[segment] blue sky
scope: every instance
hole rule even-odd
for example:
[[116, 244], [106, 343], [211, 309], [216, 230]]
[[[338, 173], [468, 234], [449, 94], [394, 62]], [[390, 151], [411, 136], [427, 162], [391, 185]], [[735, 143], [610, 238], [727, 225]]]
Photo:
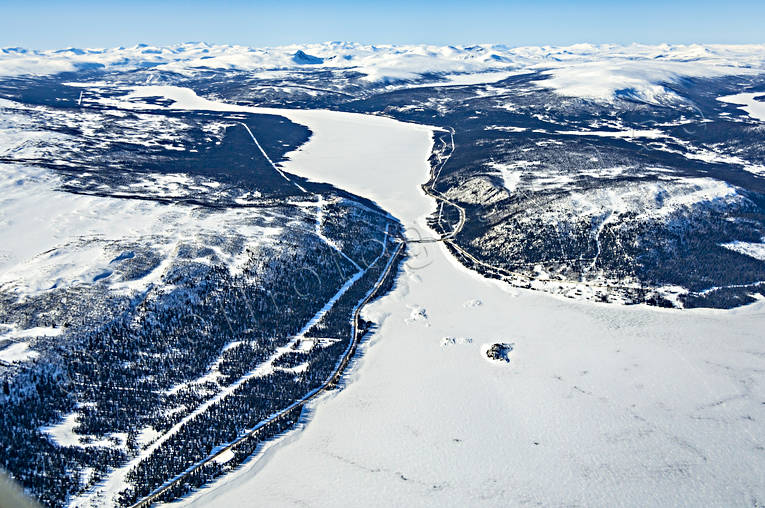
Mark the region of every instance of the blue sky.
[[372, 43], [403, 43], [462, 44], [494, 42], [512, 45], [572, 44], [577, 42], [765, 43], [765, 1], [635, 1], [629, 2], [585, 1], [579, 2], [547, 1], [531, 2], [476, 0], [471, 2], [395, 0], [372, 2], [338, 0], [306, 2], [302, 0], [201, 2], [196, 0], [142, 1], [29, 1], [0, 0], [0, 47], [21, 46], [38, 49], [68, 47], [109, 47], [142, 42], [161, 45], [187, 41], [265, 46], [338, 40]]

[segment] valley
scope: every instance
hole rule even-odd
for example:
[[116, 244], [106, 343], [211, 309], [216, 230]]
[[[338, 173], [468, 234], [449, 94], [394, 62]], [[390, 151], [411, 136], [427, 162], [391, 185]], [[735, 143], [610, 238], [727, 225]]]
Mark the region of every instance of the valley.
[[[511, 48], [490, 45], [467, 47], [378, 47], [331, 43], [295, 50], [197, 46], [46, 53], [4, 49], [0, 61], [0, 233], [10, 241], [0, 247], [1, 465], [47, 506], [142, 506], [171, 502], [199, 506], [371, 505], [739, 505], [759, 505], [765, 498], [759, 476], [762, 452], [765, 267], [765, 157], [760, 99], [765, 90], [758, 48], [629, 47]], [[60, 72], [24, 73], [41, 58]]]

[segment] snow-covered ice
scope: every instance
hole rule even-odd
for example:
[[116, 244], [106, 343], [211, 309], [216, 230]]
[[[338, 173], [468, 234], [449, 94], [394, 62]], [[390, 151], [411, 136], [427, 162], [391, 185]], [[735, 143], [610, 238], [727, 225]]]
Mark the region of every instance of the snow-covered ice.
[[[744, 93], [721, 97], [718, 100], [729, 103], [739, 105], [739, 107], [745, 111], [752, 117], [765, 122], [765, 101], [761, 98], [765, 96], [765, 92], [757, 92], [755, 93]], [[760, 98], [760, 100], [755, 99]]]

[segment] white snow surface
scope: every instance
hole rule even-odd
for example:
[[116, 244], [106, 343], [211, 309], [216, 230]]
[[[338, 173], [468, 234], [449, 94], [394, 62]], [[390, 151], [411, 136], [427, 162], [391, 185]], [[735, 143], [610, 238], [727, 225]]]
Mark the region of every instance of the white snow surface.
[[536, 83], [541, 86], [551, 88], [561, 95], [589, 99], [611, 100], [618, 92], [654, 104], [670, 103], [680, 97], [666, 87], [661, 83], [672, 83], [683, 77], [719, 77], [727, 75], [744, 75], [762, 72], [744, 66], [740, 67], [733, 61], [702, 58], [692, 61], [650, 60], [629, 55], [602, 58], [595, 61], [556, 66], [553, 70], [545, 71], [551, 78]]
[[758, 97], [765, 97], [765, 92], [757, 92], [755, 93], [744, 93], [721, 97], [718, 100], [725, 102], [739, 105], [750, 116], [761, 121], [765, 121], [765, 101], [761, 100], [754, 100]]
[[74, 429], [78, 424], [79, 411], [73, 411], [65, 416], [61, 422], [55, 425], [40, 429], [50, 436], [53, 441], [60, 446], [97, 447], [105, 447], [114, 448], [116, 444], [118, 448], [124, 447], [127, 437], [127, 433], [111, 433], [106, 437], [100, 439], [83, 441], [81, 435], [76, 433]]
[[655, 129], [636, 130], [611, 131], [585, 131], [581, 130], [575, 131], [556, 131], [556, 134], [567, 135], [593, 136], [602, 137], [625, 138], [642, 138], [655, 139], [667, 136], [661, 130]]
[[[118, 290], [141, 291], [158, 280], [175, 256], [177, 246], [199, 235], [234, 227], [252, 242], [268, 241], [282, 230], [277, 227], [261, 227], [247, 223], [254, 212], [242, 208], [218, 213], [206, 213], [193, 207], [173, 204], [165, 205], [150, 201], [118, 199], [59, 192], [60, 178], [49, 171], [25, 166], [5, 165], [0, 175], [0, 237], [14, 240], [0, 246], [0, 287], [11, 289], [21, 296], [37, 293], [51, 288], [94, 283], [100, 280]], [[120, 253], [114, 251], [115, 242], [155, 238], [152, 248], [164, 257], [163, 262], [142, 278], [128, 281], [112, 280], [111, 274], [114, 268], [111, 262]], [[233, 269], [237, 268], [237, 260], [220, 253]]]
[[497, 71], [495, 72], [483, 72], [469, 73], [451, 74], [443, 75], [441, 81], [433, 82], [419, 83], [415, 85], [402, 85], [396, 86], [394, 85], [390, 88], [397, 88], [401, 87], [412, 88], [455, 86], [496, 83], [514, 75], [522, 74], [524, 71]]
[[[183, 501], [196, 506], [338, 506], [352, 504], [363, 506], [577, 505], [598, 506], [741, 506], [765, 499], [763, 422], [765, 301], [730, 311], [694, 310], [678, 311], [572, 301], [487, 280], [461, 266], [441, 245], [414, 245], [392, 292], [364, 309], [364, 318], [381, 324], [362, 348], [343, 389], [313, 402], [302, 428], [269, 445], [261, 457]], [[550, 78], [536, 83], [561, 95], [608, 101], [621, 92], [657, 104], [676, 99], [662, 84], [682, 78], [763, 73], [765, 46], [576, 45], [564, 48], [393, 46], [328, 43], [265, 49], [201, 44], [55, 52], [0, 49], [0, 75], [51, 74], [95, 63], [113, 70], [137, 68], [148, 62], [161, 69], [190, 75], [207, 67], [268, 73], [298, 69], [291, 56], [299, 49], [326, 60], [315, 67], [359, 70], [372, 82], [419, 79], [424, 72], [443, 74], [445, 85], [471, 74], [543, 70]], [[419, 188], [428, 178], [432, 128], [371, 116], [335, 112], [242, 107], [206, 100], [183, 88], [146, 86], [105, 104], [153, 110], [141, 98], [161, 95], [177, 101], [170, 108], [279, 114], [312, 129], [313, 137], [281, 166], [286, 170], [370, 198], [403, 222], [411, 236], [434, 236], [423, 220], [436, 206]], [[29, 266], [48, 264], [46, 249], [63, 245], [48, 234], [87, 231], [94, 237], [120, 238], [164, 221], [154, 209], [125, 209], [107, 200], [57, 193], [51, 176], [27, 170], [2, 175], [0, 234], [19, 243], [0, 252], [0, 284], [18, 281], [8, 274], [23, 273], [29, 290], [43, 290], [58, 275], [65, 282], [90, 277], [75, 270], [82, 259], [100, 259], [84, 251], [65, 263], [75, 271], [51, 272]], [[486, 362], [480, 344], [514, 343], [511, 363]], [[753, 118], [764, 119], [756, 93], [720, 98], [742, 106]], [[40, 191], [34, 204], [13, 188], [27, 185]], [[496, 167], [512, 191], [521, 175]], [[729, 190], [700, 187], [700, 194], [727, 197]], [[460, 338], [459, 347], [443, 347], [445, 338]], [[590, 131], [587, 135], [615, 135], [607, 131]], [[175, 224], [198, 220], [190, 214]], [[34, 209], [35, 216], [15, 212]]]
[[701, 203], [735, 199], [739, 197], [736, 187], [716, 179], [708, 178], [686, 178], [660, 182], [629, 183], [605, 189], [601, 188], [588, 189], [580, 192], [572, 192], [561, 200], [563, 209], [576, 211], [578, 215], [600, 216], [612, 213], [622, 214], [631, 212], [647, 217], [667, 216], [680, 208], [692, 206]]
[[759, 243], [738, 241], [722, 244], [721, 245], [726, 248], [762, 261], [765, 261], [765, 238], [763, 241]]
[[514, 163], [510, 164], [499, 163], [492, 161], [486, 164], [489, 169], [497, 173], [502, 177], [505, 188], [511, 192], [515, 192], [523, 174], [523, 168], [530, 166], [527, 164]]
[[25, 342], [14, 342], [0, 350], [0, 361], [8, 363], [21, 362], [36, 357], [39, 353], [30, 349], [29, 348], [29, 344]]
[[[765, 329], [765, 302], [729, 311], [656, 309], [644, 306], [627, 307], [568, 300], [543, 293], [517, 289], [466, 270], [440, 245], [413, 246], [392, 292], [368, 306], [362, 316], [381, 325], [362, 346], [344, 388], [312, 403], [302, 428], [268, 445], [260, 457], [181, 502], [203, 507], [278, 506], [362, 506], [502, 506], [528, 504], [548, 506], [730, 506], [765, 499], [763, 437], [765, 373], [761, 363], [765, 353], [761, 330]], [[368, 196], [400, 218], [407, 227], [425, 230], [422, 213], [435, 207], [418, 188], [428, 177], [427, 159], [432, 141], [425, 128], [377, 118], [324, 111], [282, 111], [284, 115], [311, 128], [315, 134], [284, 168]], [[479, 345], [498, 342], [515, 344], [510, 363], [486, 362]], [[470, 337], [457, 347], [442, 347], [444, 337]], [[465, 305], [466, 300], [480, 301], [482, 305]]]
[[[424, 74], [440, 74], [443, 78], [442, 84], [474, 83], [468, 74], [514, 73], [544, 70], [551, 78], [537, 82], [539, 86], [548, 87], [563, 95], [610, 101], [618, 90], [650, 102], [672, 100], [674, 94], [661, 84], [685, 77], [707, 77], [761, 73], [765, 67], [765, 45], [646, 45], [578, 44], [570, 46], [510, 47], [499, 44], [484, 44], [472, 46], [396, 45], [368, 45], [344, 42], [328, 42], [319, 44], [295, 45], [267, 48], [189, 43], [163, 47], [140, 45], [125, 48], [99, 49], [31, 50], [20, 48], [0, 48], [0, 75], [50, 74], [97, 65], [109, 70], [131, 70], [149, 67], [189, 75], [208, 69], [248, 71], [264, 77], [279, 76], [305, 67], [292, 58], [298, 50], [324, 59], [323, 64], [311, 64], [312, 68], [359, 71], [371, 82], [421, 81]], [[482, 77], [478, 82], [490, 82]]]

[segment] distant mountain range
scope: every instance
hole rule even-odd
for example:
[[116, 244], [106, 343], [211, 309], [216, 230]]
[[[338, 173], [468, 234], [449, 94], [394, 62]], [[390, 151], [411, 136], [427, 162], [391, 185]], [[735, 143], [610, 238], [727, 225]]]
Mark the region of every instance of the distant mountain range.
[[660, 81], [674, 81], [683, 77], [712, 77], [736, 74], [753, 74], [765, 69], [765, 45], [646, 45], [578, 44], [570, 46], [511, 47], [499, 44], [464, 46], [394, 45], [368, 45], [344, 42], [329, 42], [320, 44], [296, 45], [268, 48], [255, 48], [233, 45], [212, 45], [204, 43], [187, 43], [163, 47], [141, 44], [110, 49], [72, 48], [53, 50], [35, 50], [15, 47], [0, 49], [0, 76], [42, 75], [85, 70], [124, 71], [152, 68], [158, 71], [188, 75], [212, 70], [269, 71], [292, 69], [308, 66], [324, 69], [345, 69], [358, 71], [370, 82], [416, 80], [425, 75], [436, 75], [506, 71], [546, 70], [552, 77], [546, 84], [568, 95], [607, 98], [619, 91], [645, 96], [655, 95], [663, 90], [651, 86]]

